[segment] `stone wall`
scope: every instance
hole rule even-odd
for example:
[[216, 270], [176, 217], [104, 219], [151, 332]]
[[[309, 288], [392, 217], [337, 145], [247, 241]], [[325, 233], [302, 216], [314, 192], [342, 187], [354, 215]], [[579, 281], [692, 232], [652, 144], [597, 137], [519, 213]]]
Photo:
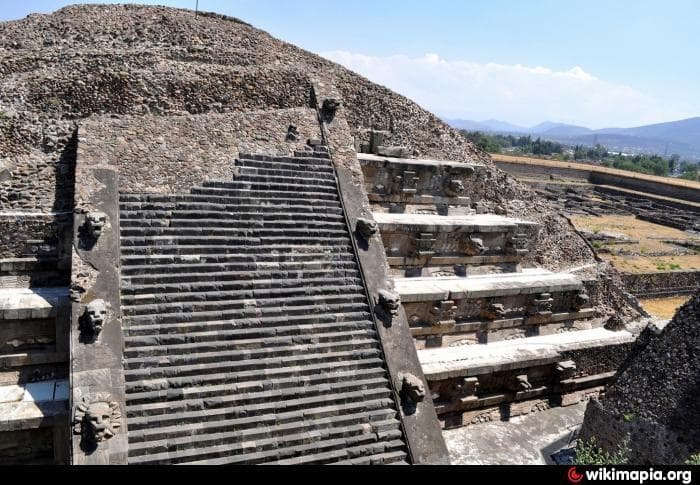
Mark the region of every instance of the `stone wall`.
[[695, 297], [681, 308], [671, 322], [659, 333], [650, 328], [643, 332], [633, 350], [618, 371], [613, 381], [600, 401], [592, 401], [588, 406], [580, 438], [587, 441], [595, 437], [597, 444], [613, 453], [626, 438], [630, 438], [631, 453], [629, 459], [630, 464], [682, 464], [690, 455], [700, 451], [700, 352], [700, 292]]
[[646, 273], [628, 273], [622, 274], [622, 278], [628, 290], [634, 295], [639, 298], [649, 298], [691, 294], [700, 286], [700, 271], [690, 270], [685, 271], [660, 272]]
[[[134, 193], [163, 193], [188, 192], [191, 187], [206, 180], [225, 180], [233, 177], [233, 162], [240, 152], [290, 154], [305, 147], [308, 140], [321, 138], [315, 110], [307, 107], [287, 110], [221, 114], [201, 116], [94, 117], [88, 120], [80, 128], [78, 158], [93, 163], [111, 164], [118, 166], [120, 191]], [[298, 134], [295, 140], [287, 141], [289, 125], [296, 126]]]
[[[7, 212], [0, 214], [0, 259], [9, 258], [17, 258], [33, 254], [54, 253], [59, 245], [66, 224], [70, 224], [71, 214], [58, 215], [35, 213], [30, 214]], [[30, 242], [37, 241], [37, 243]]]

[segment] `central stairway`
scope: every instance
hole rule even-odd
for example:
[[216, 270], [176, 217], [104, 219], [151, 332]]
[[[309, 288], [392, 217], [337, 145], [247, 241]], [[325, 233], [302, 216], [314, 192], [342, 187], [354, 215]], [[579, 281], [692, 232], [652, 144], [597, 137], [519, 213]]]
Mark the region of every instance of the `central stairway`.
[[388, 375], [339, 197], [333, 167], [326, 154], [301, 152], [289, 157], [241, 155], [234, 168], [234, 181], [207, 182], [183, 195], [120, 194], [122, 302], [129, 453], [129, 463], [159, 464], [358, 463], [405, 463], [410, 461]]

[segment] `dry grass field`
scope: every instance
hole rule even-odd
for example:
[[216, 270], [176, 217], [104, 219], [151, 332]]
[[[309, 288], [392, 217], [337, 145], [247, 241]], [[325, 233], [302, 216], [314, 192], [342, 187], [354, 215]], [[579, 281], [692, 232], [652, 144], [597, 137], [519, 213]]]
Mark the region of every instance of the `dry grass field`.
[[[689, 234], [680, 230], [640, 220], [632, 216], [607, 215], [603, 216], [583, 216], [575, 215], [570, 217], [577, 229], [583, 229], [596, 233], [617, 233], [638, 241], [637, 243], [609, 244], [595, 242], [594, 246], [605, 251], [599, 251], [599, 256], [609, 261], [618, 269], [625, 272], [645, 272], [700, 269], [700, 254], [663, 241], [696, 239], [700, 246], [700, 238], [694, 238]], [[678, 255], [674, 253], [686, 251], [692, 254]]]
[[680, 297], [654, 299], [645, 299], [640, 301], [644, 308], [651, 314], [657, 317], [670, 319], [674, 316], [677, 309], [689, 300], [691, 296], [682, 296]]

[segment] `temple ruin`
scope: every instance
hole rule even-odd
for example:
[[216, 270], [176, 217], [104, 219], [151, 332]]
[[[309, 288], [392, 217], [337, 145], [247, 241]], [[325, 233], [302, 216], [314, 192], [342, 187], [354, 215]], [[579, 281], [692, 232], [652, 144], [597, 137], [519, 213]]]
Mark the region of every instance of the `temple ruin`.
[[440, 429], [481, 424], [597, 398], [628, 355], [648, 320], [613, 268], [601, 260], [556, 207], [496, 167], [490, 158], [417, 104], [321, 58], [273, 38], [234, 18], [160, 7], [132, 6], [74, 6], [0, 25], [0, 336], [0, 461], [7, 463], [138, 464], [450, 463]]

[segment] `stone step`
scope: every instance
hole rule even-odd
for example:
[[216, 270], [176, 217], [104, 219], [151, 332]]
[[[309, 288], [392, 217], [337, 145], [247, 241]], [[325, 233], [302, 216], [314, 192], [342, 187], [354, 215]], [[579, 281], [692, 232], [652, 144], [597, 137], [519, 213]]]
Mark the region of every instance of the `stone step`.
[[337, 465], [406, 465], [410, 464], [408, 461], [408, 455], [406, 451], [400, 450], [377, 454], [337, 461], [332, 464]]
[[[374, 458], [374, 464], [385, 463], [384, 460], [392, 461], [406, 458], [405, 444], [402, 440], [391, 440], [357, 446], [352, 446], [348, 447], [348, 443], [336, 450], [332, 451], [317, 453], [311, 453], [308, 447], [301, 449], [298, 457], [283, 459], [270, 464], [289, 465], [308, 465], [313, 464], [317, 465], [334, 463], [340, 460], [346, 459], [360, 455], [368, 456], [371, 464]], [[394, 453], [388, 455], [387, 451], [392, 451], [393, 449]]]
[[[121, 228], [158, 227], [219, 227], [223, 228], [230, 227], [239, 227], [239, 224], [246, 224], [255, 223], [260, 225], [275, 224], [291, 225], [303, 222], [319, 225], [319, 224], [345, 222], [341, 214], [331, 214], [313, 213], [313, 220], [309, 220], [309, 214], [287, 213], [252, 213], [225, 213], [223, 217], [211, 218], [212, 217], [181, 218], [179, 213], [175, 213], [173, 218], [170, 213], [159, 218], [138, 218], [132, 219], [122, 218], [120, 222]], [[209, 217], [209, 213], [204, 213]], [[217, 216], [222, 215], [217, 212]]]
[[124, 236], [120, 238], [122, 247], [142, 247], [148, 250], [158, 250], [160, 246], [210, 246], [219, 245], [229, 247], [244, 246], [248, 247], [256, 246], [259, 250], [263, 247], [287, 243], [297, 240], [306, 244], [310, 239], [321, 245], [348, 245], [350, 241], [346, 231], [322, 230], [315, 230], [309, 229], [303, 230], [286, 230], [264, 229], [262, 230], [250, 230], [251, 236], [228, 237], [224, 236], [150, 236], [144, 237]]
[[308, 286], [301, 286], [293, 288], [273, 289], [247, 289], [236, 291], [219, 291], [201, 292], [144, 294], [136, 295], [122, 295], [122, 307], [170, 303], [203, 302], [209, 302], [246, 299], [254, 300], [276, 298], [311, 297], [323, 298], [325, 296], [334, 296], [340, 294], [355, 294], [364, 292], [364, 287], [357, 285], [336, 285], [329, 286]]
[[198, 409], [144, 417], [140, 416], [130, 417], [128, 421], [131, 439], [131, 432], [147, 428], [158, 428], [166, 426], [178, 425], [183, 426], [191, 424], [224, 419], [231, 420], [244, 416], [249, 419], [274, 412], [278, 419], [280, 414], [301, 412], [318, 407], [354, 402], [364, 402], [390, 398], [392, 391], [387, 387], [381, 386], [374, 388], [354, 390], [346, 392], [320, 394], [316, 396], [306, 397], [306, 396], [278, 401], [271, 401], [248, 405], [243, 408], [235, 405]]
[[[361, 304], [366, 307], [366, 297], [363, 293], [359, 292], [354, 294], [346, 293], [341, 293], [334, 295], [300, 296], [288, 298], [258, 298], [245, 300], [241, 299], [206, 301], [193, 301], [164, 303], [141, 305], [122, 305], [122, 315], [127, 316], [135, 316], [139, 315], [206, 312], [221, 310], [231, 310], [235, 309], [246, 310], [245, 314], [261, 315], [276, 307], [284, 309], [289, 308], [316, 306], [323, 306], [336, 305], [344, 303]], [[293, 314], [298, 310], [292, 310]]]
[[318, 354], [289, 356], [284, 358], [268, 359], [263, 363], [256, 359], [252, 359], [237, 361], [221, 361], [204, 364], [148, 368], [139, 368], [125, 369], [125, 378], [127, 382], [136, 382], [150, 379], [175, 378], [190, 376], [197, 379], [208, 374], [225, 372], [241, 374], [254, 371], [254, 375], [259, 379], [261, 369], [267, 374], [272, 370], [289, 368], [297, 366], [317, 365], [334, 362], [339, 363], [355, 360], [359, 361], [382, 356], [379, 348], [367, 348]]
[[305, 174], [322, 173], [333, 174], [333, 167], [329, 164], [299, 164], [283, 162], [269, 162], [253, 160], [237, 160], [235, 166], [236, 169], [245, 168], [277, 170], [286, 170]]
[[[260, 254], [261, 248], [257, 246], [239, 246], [205, 245], [183, 245], [179, 246], [165, 246], [159, 247], [133, 246], [121, 248], [122, 262], [128, 258], [144, 258], [154, 256], [195, 256], [217, 254], [251, 255], [257, 258]], [[284, 241], [288, 244], [271, 244], [264, 248], [265, 253], [272, 254], [277, 254], [281, 252], [300, 252], [304, 251], [313, 252], [328, 252], [345, 253], [353, 250], [349, 242], [342, 244], [336, 244], [336, 239], [332, 241], [325, 240], [326, 244], [321, 243], [313, 245], [306, 241], [302, 244], [290, 244], [289, 241]]]
[[306, 398], [311, 398], [324, 395], [375, 389], [388, 389], [388, 382], [385, 376], [376, 378], [347, 380], [340, 382], [304, 386], [293, 388], [253, 390], [246, 392], [226, 392], [212, 396], [201, 398], [196, 397], [139, 404], [129, 403], [128, 408], [128, 416], [130, 420], [139, 417], [152, 417], [197, 410], [210, 410], [225, 407], [231, 407], [248, 408], [249, 406], [275, 402], [292, 400], [302, 395]]
[[295, 270], [304, 268], [309, 269], [349, 268], [357, 267], [354, 261], [348, 254], [344, 257], [328, 255], [316, 254], [316, 258], [307, 258], [301, 261], [256, 261], [252, 260], [247, 262], [223, 262], [201, 263], [180, 263], [122, 266], [122, 275], [126, 277], [142, 275], [149, 273], [163, 274], [168, 273], [179, 274], [236, 271], [253, 271], [265, 269]]
[[339, 382], [382, 378], [386, 379], [386, 370], [375, 366], [371, 368], [362, 368], [338, 372], [315, 374], [303, 376], [294, 374], [288, 377], [278, 378], [268, 378], [263, 381], [259, 379], [239, 382], [231, 380], [223, 383], [209, 384], [202, 382], [193, 383], [190, 379], [189, 384], [177, 387], [173, 386], [152, 391], [132, 392], [127, 387], [127, 404], [132, 405], [186, 399], [203, 398], [222, 395], [244, 394], [258, 391], [287, 389], [318, 385], [332, 385]]
[[328, 266], [341, 266], [324, 269], [307, 268], [302, 266], [298, 269], [287, 269], [283, 268], [266, 270], [248, 271], [205, 272], [199, 273], [151, 274], [142, 275], [124, 276], [122, 280], [124, 286], [137, 285], [148, 285], [174, 283], [194, 283], [214, 279], [217, 283], [234, 281], [238, 282], [264, 280], [295, 280], [312, 279], [321, 277], [342, 279], [347, 278], [359, 278], [359, 271], [353, 267], [345, 267], [341, 264], [335, 265], [329, 262]]
[[187, 283], [175, 283], [167, 284], [159, 283], [127, 286], [123, 284], [121, 289], [122, 295], [149, 295], [157, 293], [165, 294], [172, 293], [194, 294], [211, 291], [226, 291], [247, 290], [252, 291], [278, 289], [295, 289], [301, 287], [322, 287], [327, 285], [336, 286], [340, 284], [349, 285], [358, 285], [362, 283], [360, 279], [347, 277], [340, 279], [333, 274], [319, 273], [318, 277], [301, 280], [292, 280], [280, 279], [233, 281], [220, 282], [211, 280]]
[[238, 210], [242, 212], [252, 207], [259, 207], [262, 212], [267, 208], [273, 208], [277, 210], [293, 206], [338, 207], [338, 201], [328, 197], [295, 197], [285, 191], [278, 197], [267, 198], [263, 195], [254, 195], [247, 191], [243, 191], [237, 196], [222, 196], [189, 194], [167, 195], [133, 195], [128, 199], [138, 199], [120, 201], [120, 210], [153, 210], [206, 211], [229, 211], [234, 212]]
[[311, 200], [320, 200], [337, 201], [338, 196], [335, 190], [317, 186], [309, 186], [290, 184], [285, 185], [279, 184], [263, 184], [245, 183], [241, 182], [239, 188], [231, 189], [199, 187], [195, 187], [191, 189], [191, 195], [209, 198], [213, 201], [222, 198], [258, 198], [262, 200], [276, 199]]
[[301, 172], [295, 169], [265, 168], [260, 167], [238, 166], [236, 168], [236, 179], [241, 176], [252, 177], [273, 177], [296, 178], [303, 175], [304, 180], [321, 180], [328, 181], [335, 185], [335, 178], [332, 170], [322, 170], [310, 172]]
[[241, 154], [234, 162], [235, 166], [252, 162], [265, 162], [269, 165], [284, 164], [290, 164], [296, 167], [313, 166], [322, 166], [332, 168], [332, 163], [327, 157], [315, 156], [282, 156], [258, 154]]
[[322, 203], [315, 205], [291, 200], [285, 203], [274, 204], [270, 203], [264, 205], [247, 203], [234, 204], [215, 204], [204, 202], [133, 202], [123, 203], [120, 212], [120, 220], [130, 221], [151, 220], [160, 220], [169, 218], [190, 220], [221, 219], [227, 220], [268, 219], [283, 219], [300, 217], [317, 216], [321, 218], [335, 215], [342, 216], [342, 210], [335, 205]]
[[525, 269], [523, 272], [491, 275], [477, 275], [469, 277], [425, 278], [395, 278], [395, 287], [400, 296], [403, 303], [429, 301], [455, 300], [517, 295], [580, 290], [584, 286], [575, 275], [567, 273], [552, 273], [548, 271], [539, 269]]
[[181, 437], [192, 437], [236, 430], [260, 429], [265, 430], [273, 427], [281, 433], [293, 433], [295, 429], [302, 429], [307, 426], [322, 428], [343, 421], [343, 416], [349, 415], [350, 422], [362, 422], [363, 417], [370, 421], [382, 421], [395, 416], [396, 412], [393, 408], [393, 403], [391, 399], [382, 397], [365, 401], [351, 400], [344, 403], [329, 404], [322, 402], [304, 409], [284, 411], [278, 413], [272, 412], [247, 416], [243, 413], [228, 419], [225, 415], [203, 422], [176, 424], [168, 424], [164, 426], [134, 428], [129, 430], [129, 443], [151, 442], [177, 439]]
[[[354, 414], [330, 417], [327, 425], [312, 422], [308, 423], [301, 422], [270, 427], [254, 428], [162, 440], [155, 442], [144, 442], [136, 443], [129, 449], [130, 463], [181, 463], [193, 458], [198, 460], [216, 458], [234, 454], [241, 455], [273, 449], [278, 450], [319, 441], [323, 438], [347, 437], [369, 433], [383, 433], [396, 430], [400, 423], [393, 418], [377, 421], [375, 417], [386, 417], [375, 412], [375, 415], [365, 416]], [[375, 418], [374, 422], [369, 420]]]
[[0, 288], [0, 321], [17, 320], [43, 319], [54, 318], [57, 316], [59, 309], [69, 304], [68, 295], [68, 288], [60, 287], [50, 287], [46, 288]]
[[251, 351], [279, 349], [286, 346], [299, 345], [309, 346], [342, 342], [345, 338], [349, 341], [376, 338], [376, 332], [370, 328], [362, 329], [340, 330], [333, 329], [325, 332], [311, 332], [303, 334], [271, 336], [265, 336], [258, 338], [235, 338], [242, 336], [240, 331], [222, 331], [194, 332], [176, 335], [136, 336], [127, 337], [126, 346], [124, 353], [125, 358], [168, 357], [180, 356], [187, 352], [240, 351], [251, 350]]
[[335, 179], [330, 174], [320, 177], [291, 172], [288, 176], [283, 175], [259, 172], [250, 174], [242, 172], [240, 168], [232, 181], [213, 180], [205, 182], [200, 186], [208, 188], [235, 189], [243, 188], [251, 183], [254, 186], [267, 185], [271, 184], [285, 186], [292, 185], [306, 187], [306, 188], [315, 187], [323, 188], [324, 193], [328, 188], [331, 193], [336, 191]]
[[316, 321], [319, 315], [326, 313], [333, 315], [348, 314], [358, 314], [369, 310], [367, 303], [352, 303], [351, 301], [338, 304], [321, 304], [297, 306], [288, 308], [276, 307], [255, 310], [246, 308], [223, 309], [215, 311], [201, 311], [189, 313], [185, 312], [176, 312], [164, 314], [140, 314], [123, 317], [125, 325], [136, 325], [178, 323], [229, 320], [240, 320], [242, 324], [248, 321], [255, 321], [261, 324], [271, 318], [276, 318], [281, 315], [285, 315], [289, 318], [306, 316], [309, 321]]
[[243, 254], [239, 253], [188, 255], [183, 256], [175, 255], [148, 255], [138, 256], [134, 255], [121, 257], [122, 267], [122, 274], [133, 269], [136, 273], [142, 268], [155, 266], [189, 264], [223, 264], [246, 263], [278, 263], [312, 261], [325, 258], [334, 261], [355, 260], [351, 252], [338, 252], [336, 248], [331, 248], [308, 250], [301, 252], [289, 247], [285, 252], [275, 252], [260, 254]]
[[[259, 359], [257, 366], [265, 366], [265, 360], [273, 360], [283, 357], [304, 356], [308, 358], [313, 355], [355, 350], [371, 349], [377, 347], [376, 334], [372, 331], [360, 331], [360, 335], [352, 335], [353, 332], [341, 332], [342, 336], [331, 334], [326, 342], [315, 342], [311, 339], [307, 339], [311, 343], [298, 343], [291, 337], [273, 338], [267, 339], [270, 347], [250, 348], [246, 345], [235, 345], [227, 341], [188, 343], [177, 345], [162, 345], [158, 347], [146, 347], [126, 348], [124, 353], [125, 357], [124, 364], [125, 369], [156, 368], [166, 366], [184, 366], [224, 361], [235, 362], [250, 359]], [[348, 341], [342, 341], [343, 337], [353, 338]]]
[[268, 386], [289, 387], [304, 382], [323, 382], [331, 376], [344, 374], [357, 375], [371, 375], [375, 372], [385, 373], [382, 359], [375, 357], [358, 359], [315, 362], [305, 365], [301, 364], [292, 366], [271, 368], [265, 371], [266, 380], [260, 380], [260, 372], [256, 369], [234, 373], [230, 372], [217, 372], [215, 368], [208, 374], [169, 377], [126, 382], [127, 400], [139, 402], [141, 394], [148, 395], [154, 392], [161, 392], [169, 390], [192, 390], [214, 386], [229, 386], [245, 388], [252, 386]]
[[[373, 456], [375, 452], [394, 448], [406, 448], [400, 440], [386, 441], [378, 441], [378, 436], [374, 434], [358, 434], [334, 439], [324, 434], [324, 439], [318, 439], [309, 443], [286, 447], [275, 448], [271, 445], [261, 447], [261, 451], [253, 451], [252, 447], [241, 447], [240, 455], [234, 455], [226, 452], [225, 447], [212, 448], [220, 453], [212, 454], [207, 449], [207, 453], [211, 458], [185, 463], [192, 465], [223, 465], [246, 464], [318, 464], [331, 464], [340, 459], [358, 455]], [[266, 445], [269, 440], [261, 442]], [[391, 459], [387, 456], [387, 460]]]
[[[213, 341], [224, 339], [234, 343], [233, 347], [245, 347], [258, 346], [269, 340], [274, 344], [274, 340], [288, 339], [297, 343], [311, 342], [315, 339], [322, 341], [329, 335], [333, 336], [340, 333], [359, 332], [364, 332], [368, 335], [375, 331], [372, 321], [333, 322], [328, 324], [299, 324], [291, 326], [277, 327], [267, 327], [237, 328], [235, 322], [217, 322], [213, 325], [209, 322], [202, 322], [197, 326], [193, 324], [147, 325], [125, 328], [127, 346], [132, 350], [136, 349], [141, 346], [167, 345], [177, 343]], [[160, 333], [169, 331], [171, 333]]]
[[[125, 329], [129, 330], [128, 334], [135, 337], [130, 331], [132, 327], [138, 330], [138, 335], [144, 336], [149, 335], [156, 335], [152, 332], [146, 333], [147, 327], [155, 329], [161, 329], [181, 335], [177, 337], [171, 334], [171, 338], [183, 338], [181, 332], [187, 329], [219, 330], [224, 331], [239, 330], [243, 332], [252, 329], [259, 332], [264, 332], [267, 336], [273, 329], [276, 335], [280, 335], [292, 333], [309, 325], [317, 325], [334, 324], [339, 326], [368, 321], [371, 316], [366, 309], [362, 311], [340, 313], [285, 315], [287, 316], [272, 316], [245, 318], [239, 318], [235, 320], [200, 320], [160, 324], [125, 325]], [[183, 319], [190, 318], [183, 315]]]
[[463, 216], [438, 216], [426, 214], [386, 213], [376, 212], [372, 214], [379, 227], [381, 232], [391, 232], [408, 233], [412, 232], [435, 233], [481, 233], [514, 231], [537, 225], [536, 223], [518, 219], [489, 214], [478, 214]]
[[628, 331], [610, 331], [603, 328], [594, 329], [521, 339], [501, 341], [485, 345], [475, 345], [419, 350], [418, 355], [426, 377], [430, 382], [457, 377], [466, 377], [489, 373], [525, 368], [554, 363], [562, 359], [562, 353], [569, 351], [629, 343], [634, 341], [634, 336]]
[[339, 234], [346, 234], [346, 226], [344, 221], [332, 221], [290, 220], [286, 221], [252, 221], [240, 222], [234, 227], [224, 227], [219, 224], [207, 225], [203, 223], [199, 226], [189, 225], [179, 225], [171, 224], [165, 227], [121, 227], [121, 236], [140, 236], [144, 237], [159, 236], [203, 236], [208, 237], [223, 236], [227, 237], [250, 236], [260, 233], [265, 234], [269, 232], [299, 234], [301, 230], [318, 231], [335, 231]]
[[123, 354], [130, 450], [129, 463], [200, 463], [219, 460], [243, 463], [260, 463], [309, 456], [309, 463], [333, 462], [338, 451], [345, 460], [363, 455], [375, 460], [406, 460], [405, 445], [392, 390], [338, 194], [332, 161], [324, 157], [274, 157], [254, 155], [235, 161], [233, 181], [211, 180], [193, 188], [190, 195], [124, 194], [121, 199], [121, 291], [125, 348]]

